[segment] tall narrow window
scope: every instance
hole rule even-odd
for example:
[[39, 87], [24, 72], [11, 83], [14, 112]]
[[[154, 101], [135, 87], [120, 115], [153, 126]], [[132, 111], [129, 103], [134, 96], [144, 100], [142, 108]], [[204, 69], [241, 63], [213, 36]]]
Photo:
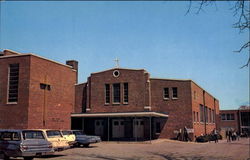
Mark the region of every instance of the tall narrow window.
[[113, 85], [113, 103], [120, 103], [120, 84], [118, 83], [114, 84]]
[[208, 123], [208, 109], [206, 105], [204, 109], [205, 109], [205, 122]]
[[164, 88], [163, 93], [163, 98], [165, 99], [169, 99], [169, 88]]
[[8, 86], [9, 84], [8, 93], [8, 102], [12, 103], [13, 102], [17, 102], [18, 100], [18, 89], [19, 73], [19, 64], [10, 64], [9, 67], [9, 74], [8, 81], [9, 79]]
[[197, 111], [196, 114], [197, 122], [199, 122], [199, 118], [198, 113]]
[[109, 84], [105, 84], [105, 104], [109, 104], [110, 102], [110, 85]]
[[178, 98], [178, 94], [177, 87], [173, 87], [172, 90], [172, 98]]
[[195, 111], [193, 111], [193, 122], [196, 122]]
[[200, 105], [200, 122], [204, 122], [204, 109], [203, 105]]
[[123, 86], [124, 84], [123, 88], [124, 86], [123, 90], [124, 88], [124, 95], [123, 93], [124, 99], [125, 100], [123, 100], [125, 104], [128, 104], [128, 83], [124, 83]]

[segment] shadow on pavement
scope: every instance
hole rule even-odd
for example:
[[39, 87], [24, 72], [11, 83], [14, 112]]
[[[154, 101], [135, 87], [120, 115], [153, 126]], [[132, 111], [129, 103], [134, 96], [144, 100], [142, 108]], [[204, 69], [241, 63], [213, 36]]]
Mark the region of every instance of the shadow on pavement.
[[59, 155], [55, 154], [53, 155], [49, 155], [38, 157], [42, 159], [44, 158], [45, 159], [49, 158], [53, 158], [65, 156], [66, 155]]
[[177, 155], [177, 154], [175, 155], [171, 153], [169, 154], [168, 154], [152, 153], [152, 154], [160, 157], [166, 160], [208, 160], [206, 159], [211, 160], [218, 160], [216, 159], [224, 160], [228, 160], [228, 158], [218, 158], [214, 157], [200, 156], [193, 156], [187, 155], [189, 156]]

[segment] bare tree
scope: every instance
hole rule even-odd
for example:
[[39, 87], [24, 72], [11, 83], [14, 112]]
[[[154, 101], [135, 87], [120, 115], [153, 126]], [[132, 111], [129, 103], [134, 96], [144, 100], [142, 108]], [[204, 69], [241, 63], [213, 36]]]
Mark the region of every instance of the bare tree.
[[[239, 30], [239, 33], [243, 33], [244, 31], [249, 32], [250, 32], [250, 1], [248, 0], [238, 0], [236, 1], [230, 1], [235, 4], [233, 4], [232, 8], [229, 9], [233, 11], [233, 16], [237, 17], [238, 21], [237, 22], [233, 24], [233, 27]], [[186, 15], [191, 11], [192, 7], [195, 7], [195, 13], [198, 14], [199, 14], [202, 10], [203, 12], [205, 7], [214, 5], [216, 8], [217, 9], [216, 1], [212, 0], [210, 0], [194, 1], [195, 5], [195, 6], [192, 4], [192, 0], [190, 0], [188, 9], [186, 13]], [[242, 53], [244, 50], [249, 55], [248, 59], [245, 65], [244, 65], [240, 68], [248, 67], [250, 64], [250, 40], [247, 41], [236, 51], [233, 52]]]

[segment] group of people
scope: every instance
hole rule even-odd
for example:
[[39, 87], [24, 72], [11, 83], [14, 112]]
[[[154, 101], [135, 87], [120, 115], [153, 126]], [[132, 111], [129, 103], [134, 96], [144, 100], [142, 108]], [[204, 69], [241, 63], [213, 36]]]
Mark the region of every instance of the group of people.
[[228, 130], [226, 130], [226, 134], [227, 142], [235, 141], [237, 139], [238, 141], [240, 136], [239, 132], [233, 131], [230, 129]]
[[188, 135], [187, 127], [186, 126], [182, 129], [184, 130], [180, 129], [177, 135], [177, 140], [182, 141], [187, 141], [185, 142], [190, 141], [191, 141], [191, 140]]

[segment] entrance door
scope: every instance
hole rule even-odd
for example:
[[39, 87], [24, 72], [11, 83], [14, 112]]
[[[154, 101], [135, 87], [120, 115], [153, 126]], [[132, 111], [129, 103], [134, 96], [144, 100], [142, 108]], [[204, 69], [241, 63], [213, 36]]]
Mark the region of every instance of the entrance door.
[[102, 136], [103, 136], [104, 132], [103, 133], [104, 129], [104, 120], [95, 120], [95, 135]]
[[133, 136], [139, 138], [144, 138], [144, 123], [143, 119], [134, 119], [133, 122]]
[[113, 138], [123, 138], [124, 136], [124, 120], [122, 119], [116, 119], [112, 121], [112, 134]]

